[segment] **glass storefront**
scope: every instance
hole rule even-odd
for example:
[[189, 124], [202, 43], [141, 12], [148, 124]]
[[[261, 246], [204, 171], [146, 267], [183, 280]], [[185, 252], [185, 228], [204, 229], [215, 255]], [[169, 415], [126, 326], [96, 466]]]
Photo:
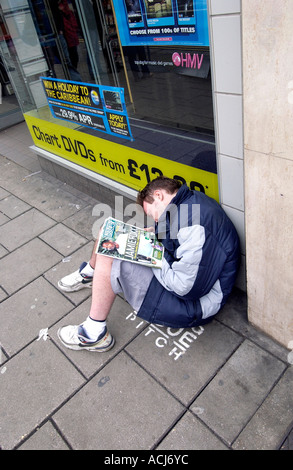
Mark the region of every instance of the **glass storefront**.
[[[208, 28], [206, 0], [0, 0], [1, 37], [0, 46], [0, 73], [2, 89], [2, 101], [7, 98], [13, 99], [20, 108], [28, 125], [36, 146], [137, 190], [151, 179], [161, 174], [182, 179], [195, 189], [206, 192], [217, 199], [218, 195]], [[77, 96], [63, 94], [59, 102], [53, 88], [61, 86], [68, 91], [70, 84], [76, 84], [76, 88], [93, 91], [95, 87], [104, 104], [104, 108], [91, 104], [76, 105]], [[131, 139], [122, 138], [122, 134], [106, 131], [110, 122], [117, 128], [124, 125], [126, 117], [131, 129]], [[92, 125], [95, 113], [103, 124], [101, 133], [97, 125]], [[123, 94], [124, 109], [117, 107], [117, 95]], [[45, 78], [52, 88], [51, 94], [43, 87]], [[51, 113], [58, 103], [60, 114]]]
[[14, 75], [16, 79], [16, 70], [14, 62], [11, 57], [10, 51], [13, 51], [14, 46], [12, 41], [11, 34], [9, 30], [7, 22], [4, 17], [1, 2], [0, 5], [0, 78], [0, 129], [4, 128], [19, 122], [23, 121], [23, 116], [12, 82], [11, 76]]

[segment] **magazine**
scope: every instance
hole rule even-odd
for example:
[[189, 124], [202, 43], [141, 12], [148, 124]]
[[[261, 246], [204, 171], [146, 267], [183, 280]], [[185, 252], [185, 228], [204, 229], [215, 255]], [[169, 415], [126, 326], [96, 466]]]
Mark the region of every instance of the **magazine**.
[[128, 261], [151, 267], [161, 268], [163, 259], [164, 247], [156, 238], [155, 233], [153, 233], [110, 217], [105, 220], [102, 228], [97, 246], [96, 253], [125, 260]]

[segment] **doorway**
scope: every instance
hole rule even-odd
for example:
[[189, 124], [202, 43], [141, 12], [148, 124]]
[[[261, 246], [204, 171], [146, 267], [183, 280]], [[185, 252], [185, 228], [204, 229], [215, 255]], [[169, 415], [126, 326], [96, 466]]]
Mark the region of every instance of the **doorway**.
[[9, 47], [11, 43], [11, 39], [4, 18], [3, 12], [0, 5], [0, 45], [1, 43], [0, 52], [0, 124], [0, 130], [4, 129], [23, 121], [24, 120], [21, 109], [20, 107], [12, 85], [10, 76], [15, 69], [14, 65], [10, 60]]

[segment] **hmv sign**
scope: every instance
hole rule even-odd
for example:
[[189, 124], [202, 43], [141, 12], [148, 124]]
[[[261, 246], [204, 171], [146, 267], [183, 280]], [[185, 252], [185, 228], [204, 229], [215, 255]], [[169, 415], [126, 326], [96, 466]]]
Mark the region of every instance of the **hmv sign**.
[[174, 52], [172, 56], [172, 61], [175, 66], [180, 67], [199, 69], [201, 68], [203, 62], [204, 54], [192, 53], [194, 54], [186, 53], [182, 53]]
[[207, 78], [210, 70], [210, 62], [209, 53], [191, 52], [179, 52], [176, 51], [172, 53], [172, 65], [175, 66], [178, 73], [186, 75], [193, 75], [202, 78]]

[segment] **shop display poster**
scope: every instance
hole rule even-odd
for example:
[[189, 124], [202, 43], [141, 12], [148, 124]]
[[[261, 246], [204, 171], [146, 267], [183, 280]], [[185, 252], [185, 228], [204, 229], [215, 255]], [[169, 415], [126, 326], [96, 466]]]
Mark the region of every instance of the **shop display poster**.
[[122, 88], [83, 83], [46, 77], [40, 77], [47, 99], [49, 107], [53, 117], [72, 122], [84, 126], [112, 135], [118, 136], [130, 140], [134, 140], [132, 136], [124, 97], [124, 89]]
[[113, 0], [113, 3], [122, 46], [154, 46], [177, 45], [200, 46], [209, 46], [208, 22], [207, 7], [207, 0]]

